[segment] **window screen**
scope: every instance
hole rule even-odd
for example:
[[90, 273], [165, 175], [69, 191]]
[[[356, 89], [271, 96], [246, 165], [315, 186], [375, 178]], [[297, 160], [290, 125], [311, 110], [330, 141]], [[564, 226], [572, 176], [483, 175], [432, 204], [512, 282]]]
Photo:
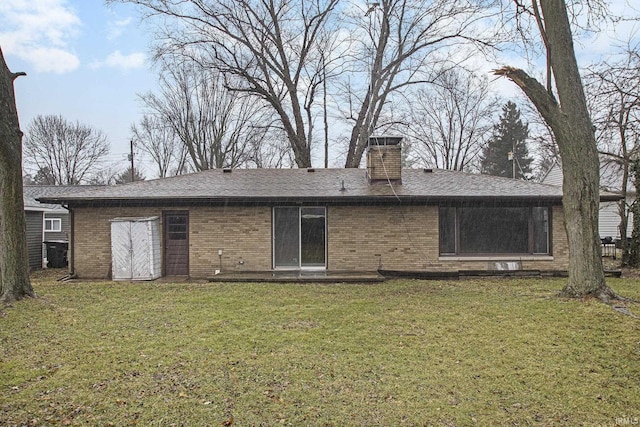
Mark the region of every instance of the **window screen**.
[[465, 254], [526, 254], [530, 253], [541, 254], [549, 253], [549, 207], [460, 207], [441, 206], [439, 210], [440, 253], [444, 255]]

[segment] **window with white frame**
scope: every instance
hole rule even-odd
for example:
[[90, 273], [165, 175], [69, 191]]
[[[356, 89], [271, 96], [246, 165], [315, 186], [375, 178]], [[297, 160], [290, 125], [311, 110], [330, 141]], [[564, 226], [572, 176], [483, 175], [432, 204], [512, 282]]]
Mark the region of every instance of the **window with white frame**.
[[45, 218], [44, 221], [44, 231], [47, 232], [61, 232], [61, 219], [59, 218]]

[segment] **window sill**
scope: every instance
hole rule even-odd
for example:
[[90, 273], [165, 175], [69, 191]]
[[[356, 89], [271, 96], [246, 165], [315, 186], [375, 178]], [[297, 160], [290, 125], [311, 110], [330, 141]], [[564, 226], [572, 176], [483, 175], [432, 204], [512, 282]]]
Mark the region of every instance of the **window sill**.
[[501, 256], [490, 256], [440, 256], [438, 261], [553, 261], [554, 257], [550, 255], [507, 255]]

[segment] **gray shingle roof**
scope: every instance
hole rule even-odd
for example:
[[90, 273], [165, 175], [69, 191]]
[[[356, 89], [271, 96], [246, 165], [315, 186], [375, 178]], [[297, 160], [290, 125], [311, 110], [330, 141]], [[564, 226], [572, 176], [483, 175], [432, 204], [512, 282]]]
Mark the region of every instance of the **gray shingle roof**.
[[25, 210], [64, 210], [64, 208], [58, 204], [48, 203], [40, 203], [37, 199], [44, 197], [57, 197], [58, 195], [90, 189], [100, 188], [101, 186], [90, 185], [78, 186], [52, 185], [23, 185], [23, 199]]
[[[428, 172], [422, 169], [404, 169], [402, 173], [402, 183], [391, 186], [385, 182], [369, 184], [364, 169], [316, 169], [312, 172], [306, 169], [235, 169], [229, 172], [218, 169], [173, 177], [98, 188], [41, 197], [42, 201], [49, 203], [128, 203], [156, 201], [164, 201], [237, 203], [318, 200], [337, 202], [391, 202], [398, 201], [420, 203], [439, 200], [484, 199], [520, 200], [527, 199], [540, 199], [560, 203], [562, 196], [561, 187], [499, 177], [436, 169]], [[616, 199], [615, 195], [604, 194], [603, 199]]]

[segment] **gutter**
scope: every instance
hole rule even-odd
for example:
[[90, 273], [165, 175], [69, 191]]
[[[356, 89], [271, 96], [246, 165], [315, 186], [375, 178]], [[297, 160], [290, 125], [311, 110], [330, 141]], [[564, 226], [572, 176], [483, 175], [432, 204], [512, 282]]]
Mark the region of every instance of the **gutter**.
[[[325, 197], [301, 196], [231, 197], [209, 198], [187, 197], [180, 198], [170, 197], [147, 198], [143, 199], [137, 198], [55, 199], [45, 199], [50, 202], [70, 205], [74, 207], [153, 207], [170, 205], [175, 206], [256, 206], [324, 204], [329, 205], [398, 205], [411, 206], [438, 205], [444, 203], [467, 203], [484, 205], [491, 204], [522, 204], [539, 203], [555, 205], [562, 205], [562, 197], [558, 196], [448, 196], [438, 195], [434, 196], [390, 195], [378, 196], [359, 195], [355, 196], [339, 197], [331, 196]], [[614, 195], [611, 199], [607, 198], [601, 201], [617, 200], [620, 198]]]

